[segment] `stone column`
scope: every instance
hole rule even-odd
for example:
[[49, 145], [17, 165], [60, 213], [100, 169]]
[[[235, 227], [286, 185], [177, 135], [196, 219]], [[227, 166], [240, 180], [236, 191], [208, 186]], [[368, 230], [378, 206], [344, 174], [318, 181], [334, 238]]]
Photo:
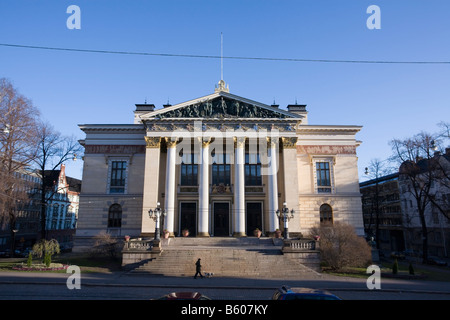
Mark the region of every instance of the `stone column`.
[[284, 191], [284, 200], [287, 204], [289, 210], [294, 210], [294, 218], [289, 221], [289, 229], [290, 233], [295, 233], [300, 232], [300, 224], [299, 199], [298, 169], [297, 162], [297, 148], [296, 150], [297, 137], [282, 137], [283, 151]]
[[174, 236], [175, 195], [176, 191], [176, 183], [175, 185], [176, 177], [175, 175], [176, 171], [176, 147], [178, 139], [170, 137], [165, 137], [165, 140], [167, 148], [167, 158], [166, 173], [165, 196], [165, 205], [163, 209], [166, 211], [165, 226], [163, 227], [169, 231], [170, 236]]
[[211, 142], [211, 138], [206, 138], [198, 137], [200, 143], [201, 141], [201, 148], [200, 152], [201, 160], [199, 171], [199, 199], [198, 222], [198, 228], [197, 237], [210, 237], [209, 230], [209, 158], [210, 154], [209, 150], [209, 146]]
[[149, 236], [155, 232], [155, 224], [148, 214], [149, 209], [154, 210], [157, 206], [158, 199], [159, 181], [160, 147], [161, 137], [149, 137], [145, 136], [146, 146], [145, 162], [144, 175], [143, 202], [142, 222], [141, 227], [141, 236]]
[[279, 222], [278, 218], [276, 214], [276, 210], [279, 209], [278, 198], [277, 171], [278, 173], [278, 156], [279, 142], [278, 138], [271, 138], [267, 137], [268, 145], [268, 155], [270, 163], [268, 170], [268, 200], [269, 208], [268, 212], [269, 216], [269, 232], [273, 232], [279, 228]]
[[245, 173], [244, 169], [245, 159], [245, 137], [235, 137], [235, 164], [234, 199], [234, 228], [233, 237], [241, 237], [246, 236], [245, 225]]

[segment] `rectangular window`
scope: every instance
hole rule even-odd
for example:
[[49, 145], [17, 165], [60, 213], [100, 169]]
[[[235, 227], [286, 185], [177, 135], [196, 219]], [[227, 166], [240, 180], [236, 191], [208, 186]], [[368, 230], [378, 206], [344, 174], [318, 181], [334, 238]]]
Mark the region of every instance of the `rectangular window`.
[[261, 163], [260, 159], [259, 154], [249, 153], [251, 154], [247, 153], [245, 155], [245, 185], [248, 186], [261, 186], [262, 184], [261, 171]]
[[317, 189], [318, 193], [331, 193], [331, 182], [330, 163], [328, 162], [316, 162], [316, 169], [317, 185]]
[[111, 168], [110, 189], [110, 193], [125, 193], [126, 176], [126, 172], [127, 162], [125, 161], [112, 161], [111, 164]]
[[193, 153], [187, 153], [189, 154], [184, 154], [182, 155], [181, 170], [180, 185], [185, 186], [197, 186], [198, 182], [198, 173], [197, 154]]
[[230, 158], [228, 154], [215, 154], [213, 158], [212, 171], [212, 184], [215, 185], [223, 184], [226, 185], [230, 185], [230, 177], [231, 173]]

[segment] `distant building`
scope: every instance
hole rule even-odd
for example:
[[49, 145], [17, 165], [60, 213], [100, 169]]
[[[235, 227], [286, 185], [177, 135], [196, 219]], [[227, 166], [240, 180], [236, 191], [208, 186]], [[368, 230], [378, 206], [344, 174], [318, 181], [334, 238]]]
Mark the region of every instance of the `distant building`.
[[[428, 167], [430, 161], [438, 161], [442, 165], [438, 168], [444, 172], [440, 179], [430, 180], [430, 194], [445, 214], [440, 211], [436, 205], [428, 200], [425, 209], [425, 220], [428, 236], [428, 256], [449, 257], [450, 251], [450, 219], [445, 217], [450, 217], [450, 186], [449, 182], [450, 164], [450, 151], [448, 147], [445, 154], [436, 154], [432, 159], [418, 159], [416, 163], [406, 162], [399, 167], [399, 172], [360, 183], [362, 198], [364, 229], [368, 238], [374, 237], [380, 250], [387, 252], [408, 250], [420, 255], [423, 249], [423, 232], [413, 188], [410, 180], [405, 173], [404, 169], [406, 165], [417, 165], [419, 175], [424, 175]], [[429, 183], [419, 177], [416, 183]], [[376, 238], [376, 228], [378, 218], [379, 234]]]
[[[428, 234], [428, 255], [433, 256], [446, 257], [450, 257], [450, 219], [446, 218], [440, 209], [444, 210], [445, 214], [450, 218], [450, 148], [447, 148], [445, 154], [436, 153], [431, 159], [419, 159], [415, 163], [420, 171], [417, 183], [428, 183], [424, 177], [428, 169], [432, 168], [431, 163], [435, 161], [439, 162], [438, 170], [443, 171], [430, 184], [430, 189], [429, 194], [435, 199], [435, 204], [428, 200], [425, 209], [425, 222]], [[422, 224], [419, 217], [416, 198], [414, 195], [414, 189], [411, 184], [411, 181], [403, 171], [404, 167], [409, 163], [404, 163], [400, 168], [399, 182], [401, 206], [402, 206], [406, 249], [421, 253], [422, 251]]]
[[[45, 172], [46, 185], [53, 186], [46, 191], [46, 197], [50, 199], [47, 203], [46, 226], [46, 234], [48, 239], [54, 238], [59, 242], [61, 249], [68, 250], [72, 248], [78, 214], [79, 200], [79, 196], [81, 189], [81, 180], [68, 177], [65, 174], [65, 167], [63, 164], [60, 170], [49, 170]], [[42, 181], [40, 175], [34, 171], [26, 171], [28, 172], [16, 173], [26, 182], [29, 201], [19, 206], [14, 228], [14, 238], [16, 251], [22, 251], [27, 248], [31, 248], [34, 243], [40, 239], [41, 235], [41, 222], [40, 224], [41, 200], [40, 193], [42, 189], [41, 185]], [[8, 252], [12, 241], [10, 229], [10, 224], [0, 225], [0, 252]]]
[[34, 244], [40, 229], [40, 207], [37, 195], [40, 185], [41, 179], [35, 172], [24, 170], [20, 172], [16, 172], [16, 175], [25, 182], [23, 185], [26, 189], [28, 196], [28, 201], [25, 202], [21, 201], [16, 208], [16, 218], [15, 225], [13, 227], [15, 231], [13, 237], [11, 234], [11, 226], [9, 222], [5, 224], [0, 220], [0, 252], [10, 253], [11, 243], [14, 237], [15, 247], [16, 250], [20, 251]]
[[[400, 198], [399, 181], [399, 174], [395, 173], [360, 183], [360, 188], [362, 196], [363, 215], [364, 227], [366, 235], [369, 239], [374, 236], [377, 246], [380, 250], [388, 252], [405, 250], [404, 235], [404, 229]], [[378, 238], [376, 234], [377, 223], [378, 225]]]
[[364, 235], [358, 177], [356, 150], [360, 143], [355, 136], [362, 128], [358, 125], [310, 125], [305, 105], [289, 105], [285, 110], [276, 105], [269, 105], [232, 94], [221, 79], [214, 93], [174, 105], [166, 105], [157, 110], [153, 104], [137, 104], [134, 113], [134, 124], [88, 124], [79, 126], [86, 136], [82, 143], [85, 149], [83, 176], [79, 216], [75, 247], [81, 250], [91, 246], [96, 235], [103, 233], [122, 238], [126, 235], [133, 237], [154, 237], [156, 222], [149, 217], [149, 211], [159, 206], [166, 215], [161, 220], [161, 230], [165, 229], [173, 236], [179, 236], [186, 228], [193, 237], [236, 237], [251, 236], [256, 228], [262, 230], [264, 235], [272, 235], [277, 229], [284, 230], [284, 225], [277, 215], [285, 205], [294, 215], [288, 226], [291, 237], [308, 236], [311, 228], [323, 222], [342, 221], [353, 225], [359, 235]]
[[50, 199], [47, 203], [46, 222], [46, 234], [48, 239], [56, 239], [60, 245], [61, 250], [70, 250], [73, 246], [73, 238], [75, 233], [79, 207], [79, 196], [81, 189], [81, 180], [66, 176], [64, 163], [59, 170], [45, 171], [46, 185], [51, 185], [52, 187], [46, 191], [47, 195]]

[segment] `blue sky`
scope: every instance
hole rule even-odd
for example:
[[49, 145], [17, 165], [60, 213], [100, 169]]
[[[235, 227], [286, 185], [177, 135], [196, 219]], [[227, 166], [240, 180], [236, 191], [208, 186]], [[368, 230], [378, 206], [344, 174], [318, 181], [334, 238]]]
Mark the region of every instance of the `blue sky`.
[[[187, 0], [144, 1], [84, 0], [0, 0], [0, 43], [83, 49], [220, 56], [220, 34], [223, 33], [224, 56], [319, 59], [410, 61], [450, 61], [450, 1], [377, 0], [307, 1], [243, 0], [239, 1]], [[391, 153], [388, 143], [392, 138], [405, 138], [421, 131], [438, 131], [437, 122], [450, 120], [450, 64], [358, 64], [224, 59], [224, 80], [229, 84], [231, 93], [268, 104], [274, 101], [283, 108], [292, 103], [307, 104], [310, 124], [362, 125], [363, 129], [356, 137], [364, 143], [357, 149], [361, 180], [365, 179], [363, 171], [372, 158], [386, 159]], [[220, 77], [220, 59], [121, 55], [41, 50], [0, 46], [0, 77], [6, 77], [41, 110], [43, 116], [64, 134], [84, 138], [77, 124], [96, 123], [132, 123], [135, 104], [146, 101], [160, 107], [168, 101], [174, 104], [212, 93]], [[381, 8], [381, 30], [370, 30], [366, 27], [367, 7], [374, 4]], [[81, 30], [69, 30], [66, 25], [68, 5], [78, 5], [81, 10]], [[68, 175], [81, 178], [82, 161], [67, 165]]]

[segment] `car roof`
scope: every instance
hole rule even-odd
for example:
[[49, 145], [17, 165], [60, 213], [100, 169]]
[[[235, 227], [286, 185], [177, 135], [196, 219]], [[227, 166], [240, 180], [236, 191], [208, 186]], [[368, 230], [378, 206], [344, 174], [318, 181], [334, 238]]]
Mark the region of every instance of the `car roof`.
[[293, 293], [314, 294], [333, 294], [325, 290], [308, 288], [300, 287], [295, 287], [293, 288], [289, 288], [285, 291]]
[[281, 294], [287, 294], [287, 295], [291, 294], [298, 295], [325, 296], [333, 297], [339, 299], [341, 299], [339, 297], [332, 293], [326, 290], [322, 289], [317, 289], [302, 287], [294, 287], [292, 288], [288, 286], [284, 285], [280, 289], [283, 293]]
[[209, 300], [209, 298], [205, 296], [198, 292], [172, 292], [160, 298], [162, 300]]

